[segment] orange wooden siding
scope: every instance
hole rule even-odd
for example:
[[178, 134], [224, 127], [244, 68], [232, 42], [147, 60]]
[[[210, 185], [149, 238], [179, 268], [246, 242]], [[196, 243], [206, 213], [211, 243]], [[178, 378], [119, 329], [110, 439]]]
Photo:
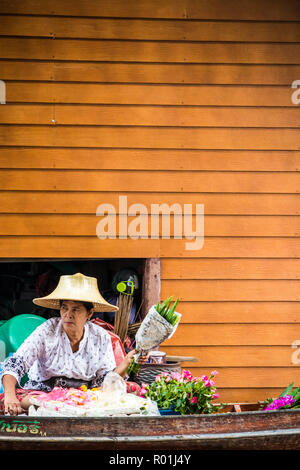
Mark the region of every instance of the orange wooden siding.
[[[217, 369], [220, 373], [216, 380], [221, 399], [227, 401], [257, 401], [276, 394], [292, 381], [300, 385], [299, 366], [292, 361], [293, 342], [300, 338], [300, 147], [299, 142], [300, 106], [292, 103], [292, 82], [300, 78], [300, 5], [298, 1], [268, 0], [236, 0], [203, 2], [196, 0], [115, 0], [82, 2], [77, 0], [3, 0], [0, 4], [0, 79], [6, 82], [6, 105], [0, 105], [0, 255], [1, 259], [52, 258], [158, 257], [162, 259], [161, 296], [180, 296], [182, 321], [174, 337], [162, 346], [167, 353], [198, 356], [200, 362], [182, 364], [198, 375]], [[201, 251], [186, 250], [186, 240], [173, 239], [173, 220], [171, 216], [171, 239], [109, 239], [101, 241], [96, 237], [97, 208], [100, 203], [113, 204], [117, 210], [120, 195], [126, 195], [128, 204], [145, 204], [147, 222], [152, 204], [205, 204], [205, 241]]]

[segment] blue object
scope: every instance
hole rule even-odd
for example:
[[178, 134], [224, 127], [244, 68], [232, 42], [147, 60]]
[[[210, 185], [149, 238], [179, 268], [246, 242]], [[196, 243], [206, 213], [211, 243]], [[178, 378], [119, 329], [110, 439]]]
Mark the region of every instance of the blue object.
[[179, 411], [175, 411], [174, 408], [175, 407], [171, 407], [167, 409], [163, 409], [159, 408], [159, 411], [160, 415], [180, 415], [180, 412]]

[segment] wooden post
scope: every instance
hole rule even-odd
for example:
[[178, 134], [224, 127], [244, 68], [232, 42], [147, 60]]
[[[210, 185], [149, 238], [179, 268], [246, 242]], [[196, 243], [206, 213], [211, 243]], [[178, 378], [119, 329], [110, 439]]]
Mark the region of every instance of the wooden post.
[[159, 258], [149, 258], [145, 260], [143, 282], [142, 291], [143, 299], [142, 312], [143, 318], [147, 314], [152, 305], [156, 304], [160, 299], [160, 281], [161, 267], [161, 263]]

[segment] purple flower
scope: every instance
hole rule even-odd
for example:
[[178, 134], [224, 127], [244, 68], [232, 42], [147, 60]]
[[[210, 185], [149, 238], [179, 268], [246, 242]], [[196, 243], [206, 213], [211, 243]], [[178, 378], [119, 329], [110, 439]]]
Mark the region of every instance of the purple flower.
[[280, 397], [277, 399], [273, 400], [273, 402], [268, 405], [268, 406], [263, 409], [267, 410], [276, 410], [281, 408], [285, 406], [288, 406], [294, 403], [295, 402], [294, 398], [290, 395], [287, 394], [287, 395]]

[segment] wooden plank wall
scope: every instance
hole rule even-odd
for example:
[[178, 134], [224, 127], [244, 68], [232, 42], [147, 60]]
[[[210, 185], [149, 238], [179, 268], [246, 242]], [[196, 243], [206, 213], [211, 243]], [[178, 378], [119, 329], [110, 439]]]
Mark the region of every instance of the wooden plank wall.
[[[163, 346], [168, 353], [199, 356], [199, 363], [185, 363], [196, 375], [218, 369], [217, 386], [224, 401], [256, 401], [276, 394], [293, 380], [300, 386], [299, 365], [292, 363], [292, 343], [300, 337], [300, 245], [299, 192], [300, 184], [299, 108], [291, 100], [291, 83], [300, 77], [300, 3], [296, 0], [209, 0], [89, 0], [2, 0], [0, 4], [0, 78], [6, 82], [6, 105], [0, 105], [0, 171], [1, 191], [0, 224], [0, 254], [1, 258], [158, 257], [162, 259], [161, 296], [180, 295], [182, 322], [173, 338]], [[148, 210], [153, 203], [205, 204], [205, 241], [202, 250], [186, 251], [185, 240], [120, 239], [100, 241], [95, 235], [97, 206], [102, 203], [118, 204], [118, 195], [127, 195], [128, 204], [143, 203]]]

